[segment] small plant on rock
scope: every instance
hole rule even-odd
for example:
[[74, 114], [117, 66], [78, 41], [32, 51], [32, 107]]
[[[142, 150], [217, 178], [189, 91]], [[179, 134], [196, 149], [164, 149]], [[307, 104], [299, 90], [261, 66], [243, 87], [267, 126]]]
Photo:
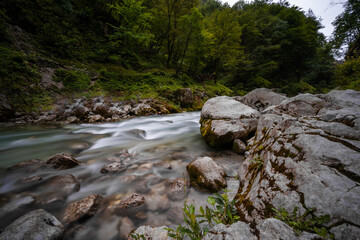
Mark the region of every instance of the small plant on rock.
[[293, 213], [289, 213], [283, 208], [278, 209], [272, 208], [275, 213], [275, 218], [276, 218], [284, 222], [294, 229], [294, 232], [298, 235], [304, 231], [315, 233], [324, 238], [329, 239], [334, 239], [334, 235], [328, 232], [327, 228], [324, 225], [324, 223], [329, 222], [330, 218], [329, 215], [316, 216], [313, 214], [316, 210], [316, 208], [311, 208], [306, 210], [306, 211], [302, 216], [298, 211], [298, 207], [295, 207], [292, 212]]
[[258, 155], [254, 157], [255, 158], [251, 160], [250, 163], [252, 163], [256, 165], [257, 166], [256, 168], [258, 169], [262, 167], [264, 163], [263, 159]]
[[240, 218], [237, 214], [236, 207], [235, 209], [236, 198], [231, 201], [229, 199], [228, 192], [225, 188], [224, 192], [226, 193], [220, 195], [220, 194], [216, 193], [212, 196], [208, 197], [207, 202], [213, 207], [212, 209], [206, 206], [205, 210], [201, 205], [200, 210], [200, 212], [202, 217], [206, 218], [208, 222], [211, 226], [213, 226], [212, 222], [215, 222], [217, 224], [223, 223], [224, 224], [231, 224], [239, 220]]
[[193, 240], [197, 240], [201, 239], [206, 235], [209, 230], [208, 227], [212, 227], [216, 224], [231, 224], [239, 220], [235, 206], [236, 200], [230, 201], [227, 190], [225, 188], [224, 194], [220, 194], [216, 193], [212, 196], [208, 196], [207, 202], [213, 207], [205, 207], [200, 206], [199, 210], [200, 214], [195, 214], [195, 207], [193, 204], [187, 205], [187, 202], [185, 201], [183, 210], [184, 212], [184, 220], [186, 225], [184, 226], [179, 225], [176, 230], [169, 228], [165, 228], [169, 232], [168, 236], [179, 240], [183, 240], [185, 236], [189, 237]]

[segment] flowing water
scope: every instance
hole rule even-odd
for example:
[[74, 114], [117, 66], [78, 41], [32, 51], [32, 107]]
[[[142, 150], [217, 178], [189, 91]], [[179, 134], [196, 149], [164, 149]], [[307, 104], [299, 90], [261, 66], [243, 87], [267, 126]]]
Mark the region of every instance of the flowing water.
[[[95, 216], [81, 223], [82, 227], [80, 233], [66, 238], [89, 239], [122, 239], [129, 228], [145, 225], [159, 226], [177, 224], [176, 216], [183, 214], [175, 211], [171, 214], [168, 209], [177, 209], [183, 205], [184, 200], [174, 201], [169, 200], [167, 195], [171, 186], [170, 181], [177, 178], [187, 178], [186, 165], [199, 156], [210, 156], [224, 167], [229, 176], [235, 176], [243, 157], [228, 151], [219, 151], [209, 148], [204, 142], [199, 131], [200, 127], [199, 122], [200, 112], [193, 112], [162, 116], [139, 117], [114, 123], [70, 125], [58, 127], [38, 126], [0, 127], [0, 228], [7, 225], [17, 217], [33, 209], [44, 208], [54, 215], [61, 221], [67, 204], [93, 194], [98, 194], [104, 197], [102, 207]], [[32, 171], [4, 171], [7, 167], [26, 160], [35, 159], [47, 160], [55, 154], [62, 152], [71, 153], [75, 158], [83, 163], [80, 167], [66, 170], [58, 170], [50, 168], [33, 169]], [[52, 204], [43, 204], [42, 198], [62, 189], [50, 189], [42, 187], [41, 183], [53, 176], [71, 174], [80, 180], [80, 190], [67, 196], [67, 198]], [[108, 206], [123, 199], [133, 193], [139, 193], [143, 195], [148, 206], [145, 216], [135, 219], [109, 213]], [[110, 163], [111, 158], [118, 157], [120, 152], [125, 150], [129, 152], [128, 157], [123, 160], [128, 170], [115, 174], [104, 174], [100, 172], [103, 166]], [[196, 202], [197, 207], [206, 201], [207, 194], [191, 188], [187, 198], [189, 202]], [[40, 181], [24, 183], [21, 179], [40, 175]]]

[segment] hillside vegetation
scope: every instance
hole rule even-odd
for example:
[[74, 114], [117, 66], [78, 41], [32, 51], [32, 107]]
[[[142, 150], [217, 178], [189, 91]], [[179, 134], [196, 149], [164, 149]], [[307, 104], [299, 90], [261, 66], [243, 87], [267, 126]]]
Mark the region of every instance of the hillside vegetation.
[[[261, 87], [274, 88], [291, 95], [301, 92], [325, 92], [336, 87], [359, 89], [359, 60], [357, 51], [359, 44], [359, 36], [356, 32], [352, 40], [346, 34], [360, 28], [352, 27], [358, 23], [358, 1], [348, 1], [346, 11], [336, 19], [337, 31], [332, 42], [328, 42], [318, 30], [322, 27], [319, 19], [311, 11], [307, 12], [284, 1], [277, 3], [265, 0], [257, 0], [250, 3], [241, 0], [232, 7], [217, 0], [44, 0], [13, 0], [0, 2], [0, 93], [6, 96], [18, 111], [28, 111], [50, 109], [52, 104], [60, 98], [111, 96], [117, 99], [138, 99], [151, 97], [163, 100], [175, 105], [172, 97], [176, 91], [183, 88], [191, 88], [193, 92], [201, 92], [204, 99], [218, 95], [241, 95], [255, 88]], [[338, 49], [347, 43], [347, 61], [343, 64], [336, 64], [334, 58], [334, 49]], [[351, 15], [353, 24], [345, 25]], [[201, 104], [192, 108], [197, 109]]]

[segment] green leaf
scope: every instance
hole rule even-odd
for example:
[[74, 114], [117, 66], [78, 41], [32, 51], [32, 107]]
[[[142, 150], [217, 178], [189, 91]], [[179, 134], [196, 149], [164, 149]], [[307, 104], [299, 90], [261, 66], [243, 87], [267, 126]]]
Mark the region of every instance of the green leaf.
[[211, 205], [215, 205], [215, 201], [214, 197], [210, 196], [207, 198], [207, 202]]

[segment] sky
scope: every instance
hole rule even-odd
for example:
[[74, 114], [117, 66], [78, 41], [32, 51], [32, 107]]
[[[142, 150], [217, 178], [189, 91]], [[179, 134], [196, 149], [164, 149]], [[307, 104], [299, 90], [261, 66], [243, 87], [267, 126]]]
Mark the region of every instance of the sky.
[[[310, 9], [312, 9], [312, 10], [316, 16], [321, 18], [322, 19], [321, 23], [325, 27], [320, 30], [320, 32], [324, 33], [325, 36], [330, 37], [334, 29], [334, 28], [331, 24], [340, 13], [343, 12], [343, 8], [342, 4], [338, 4], [333, 6], [331, 3], [335, 2], [335, 0], [288, 0], [288, 1], [291, 5], [295, 5], [299, 7], [306, 12]], [[230, 4], [232, 6], [233, 4], [237, 2], [237, 0], [221, 0], [222, 2], [226, 2]], [[278, 2], [278, 0], [274, 0], [274, 2]]]

